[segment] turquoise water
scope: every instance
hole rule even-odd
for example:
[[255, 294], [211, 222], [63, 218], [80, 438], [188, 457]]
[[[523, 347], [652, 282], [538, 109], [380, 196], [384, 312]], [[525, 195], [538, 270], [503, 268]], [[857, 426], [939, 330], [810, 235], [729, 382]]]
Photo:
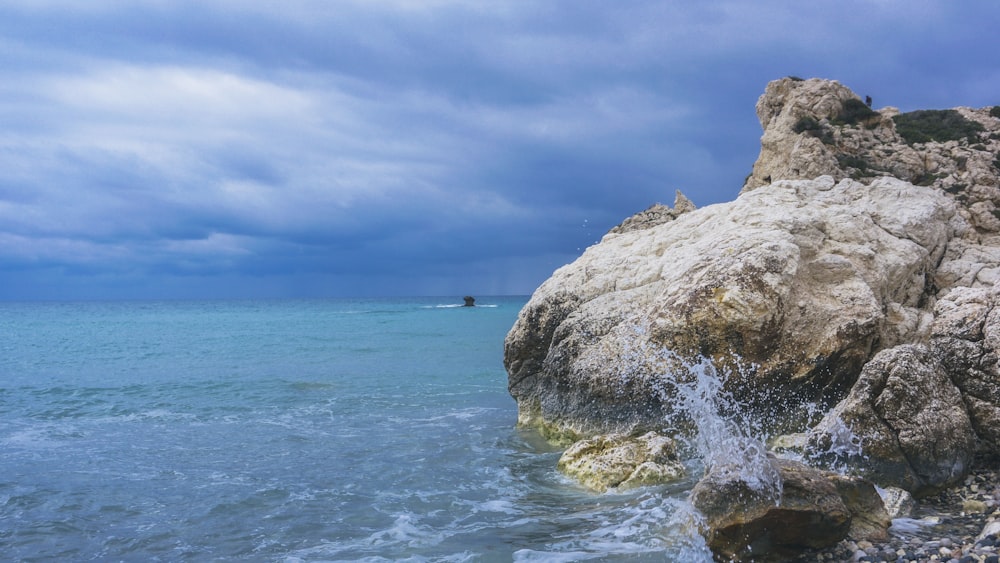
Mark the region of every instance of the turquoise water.
[[686, 548], [684, 532], [671, 522], [684, 485], [596, 495], [579, 488], [554, 471], [559, 453], [531, 433], [515, 430], [516, 407], [506, 390], [502, 342], [526, 298], [480, 298], [476, 308], [456, 307], [461, 299], [56, 303], [0, 303], [0, 560], [247, 561], [434, 561], [669, 560]]

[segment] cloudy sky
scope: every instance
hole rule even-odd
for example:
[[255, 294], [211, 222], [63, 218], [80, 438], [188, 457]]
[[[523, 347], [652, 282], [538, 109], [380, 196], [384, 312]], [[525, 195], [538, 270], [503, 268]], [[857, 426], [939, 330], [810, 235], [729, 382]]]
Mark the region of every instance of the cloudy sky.
[[3, 0], [0, 4], [0, 300], [526, 294], [627, 216], [660, 201], [671, 205], [677, 188], [700, 206], [734, 199], [758, 152], [761, 131], [753, 107], [768, 81], [788, 75], [834, 78], [883, 105], [910, 109], [1000, 105], [1000, 2], [987, 1], [774, 1], [511, 0]]

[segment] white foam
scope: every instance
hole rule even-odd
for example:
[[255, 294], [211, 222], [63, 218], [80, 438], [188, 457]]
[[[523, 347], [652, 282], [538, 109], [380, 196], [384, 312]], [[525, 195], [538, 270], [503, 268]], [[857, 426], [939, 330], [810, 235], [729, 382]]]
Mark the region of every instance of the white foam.
[[431, 530], [420, 526], [415, 523], [417, 519], [413, 513], [400, 513], [396, 518], [392, 525], [388, 528], [370, 535], [367, 541], [370, 545], [402, 544], [412, 547], [422, 547], [438, 544], [443, 538], [443, 532]]
[[516, 508], [513, 502], [509, 500], [493, 499], [479, 504], [475, 509], [478, 512], [490, 512], [501, 513], [511, 515], [518, 515], [524, 512]]
[[914, 534], [922, 532], [927, 528], [935, 526], [939, 523], [939, 519], [933, 517], [921, 518], [923, 519], [905, 518], [897, 518], [892, 520], [889, 532], [896, 534]]
[[522, 549], [513, 553], [512, 562], [538, 562], [553, 563], [568, 562], [586, 560], [602, 557], [601, 553], [590, 553], [581, 551], [569, 552], [543, 551], [528, 549]]

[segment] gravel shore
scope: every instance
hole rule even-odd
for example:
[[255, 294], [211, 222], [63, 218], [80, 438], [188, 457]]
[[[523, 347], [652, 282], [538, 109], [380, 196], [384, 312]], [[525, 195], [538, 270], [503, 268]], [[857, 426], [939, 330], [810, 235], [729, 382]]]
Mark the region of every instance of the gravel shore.
[[937, 495], [921, 499], [911, 518], [893, 520], [889, 541], [884, 543], [845, 540], [833, 548], [807, 553], [795, 561], [802, 562], [897, 562], [1000, 563], [1000, 471], [994, 463], [972, 472], [961, 486], [949, 489]]

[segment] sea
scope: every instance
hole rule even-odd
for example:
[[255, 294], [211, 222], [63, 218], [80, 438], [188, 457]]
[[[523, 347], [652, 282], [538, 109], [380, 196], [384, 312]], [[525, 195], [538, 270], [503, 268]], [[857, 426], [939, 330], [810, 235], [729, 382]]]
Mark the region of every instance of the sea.
[[478, 297], [476, 307], [461, 307], [462, 298], [417, 298], [239, 301], [0, 302], [0, 561], [710, 561], [685, 499], [692, 482], [596, 494], [567, 479], [555, 469], [561, 450], [516, 425], [516, 405], [507, 391], [502, 345], [527, 297]]

